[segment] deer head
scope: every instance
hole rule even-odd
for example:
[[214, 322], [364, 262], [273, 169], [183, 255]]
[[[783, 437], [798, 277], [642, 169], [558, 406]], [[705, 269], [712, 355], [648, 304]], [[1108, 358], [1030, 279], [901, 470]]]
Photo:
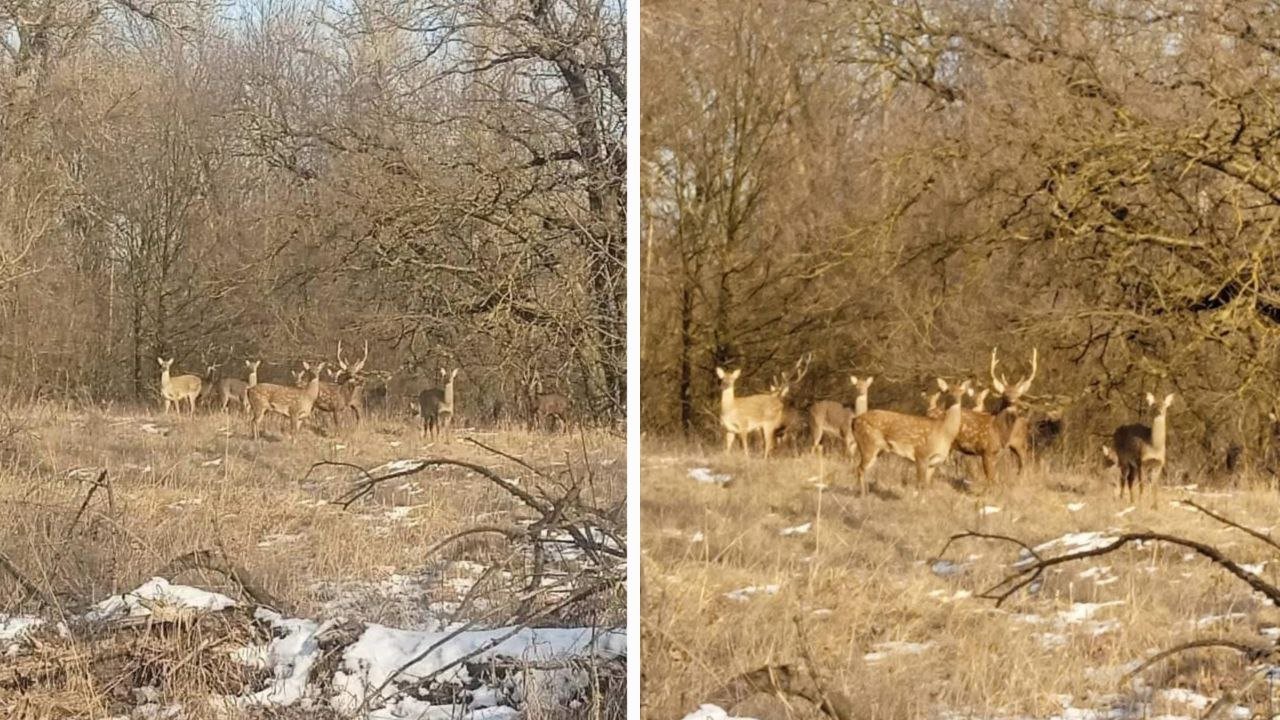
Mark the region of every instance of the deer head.
[[364, 342], [364, 350], [362, 358], [358, 361], [353, 363], [349, 363], [344, 360], [342, 356], [342, 342], [340, 338], [338, 342], [337, 356], [340, 369], [340, 374], [344, 373], [349, 376], [353, 376], [361, 371], [368, 359], [368, 343], [366, 339]]
[[1015, 383], [1011, 383], [1004, 377], [1003, 373], [997, 378], [996, 367], [998, 363], [997, 354], [997, 348], [993, 347], [990, 365], [990, 373], [992, 388], [1002, 395], [1002, 405], [1001, 409], [1016, 404], [1025, 393], [1029, 390], [1037, 371], [1038, 349], [1033, 348], [1030, 375]]

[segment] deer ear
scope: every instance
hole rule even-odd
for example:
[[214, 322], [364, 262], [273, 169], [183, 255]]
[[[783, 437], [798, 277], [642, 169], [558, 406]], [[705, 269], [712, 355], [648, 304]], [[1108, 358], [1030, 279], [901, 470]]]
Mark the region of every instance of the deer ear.
[[1155, 404], [1155, 399], [1152, 393], [1148, 392], [1145, 397], [1148, 404], [1154, 406]]
[[857, 386], [859, 381], [858, 380], [857, 376], [850, 375], [849, 379], [852, 385]]
[[1169, 407], [1175, 398], [1175, 393], [1171, 393], [1165, 396], [1164, 403], [1164, 407], [1167, 408]]
[[730, 379], [735, 380], [740, 376], [741, 372], [741, 368], [740, 368], [733, 371], [730, 375]]
[[726, 374], [723, 368], [717, 366], [715, 369], [716, 374], [718, 378], [723, 379], [725, 378]]
[[937, 385], [944, 392], [948, 390], [948, 384], [944, 379], [940, 378], [936, 378]]
[[874, 380], [874, 376], [868, 376], [865, 382], [868, 387], [872, 384]]

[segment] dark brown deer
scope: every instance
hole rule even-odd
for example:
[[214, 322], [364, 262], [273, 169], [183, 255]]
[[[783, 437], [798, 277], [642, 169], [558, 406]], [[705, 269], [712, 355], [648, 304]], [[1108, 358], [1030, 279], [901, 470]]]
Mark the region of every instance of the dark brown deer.
[[557, 420], [562, 431], [567, 431], [571, 415], [571, 402], [568, 397], [561, 393], [539, 393], [532, 400], [531, 428], [544, 428], [550, 423], [551, 429], [555, 429]]
[[425, 389], [420, 393], [418, 403], [419, 414], [422, 422], [422, 437], [426, 438], [429, 433], [433, 441], [439, 438], [442, 428], [447, 442], [455, 409], [454, 396], [454, 385], [458, 368], [447, 372], [442, 367], [440, 371], [443, 382], [443, 387]]

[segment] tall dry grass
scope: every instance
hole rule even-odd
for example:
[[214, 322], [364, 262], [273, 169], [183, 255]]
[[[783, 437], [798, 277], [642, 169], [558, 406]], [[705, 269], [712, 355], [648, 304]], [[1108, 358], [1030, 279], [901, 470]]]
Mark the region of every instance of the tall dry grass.
[[[770, 664], [808, 664], [809, 657], [832, 688], [848, 693], [865, 718], [1052, 716], [1074, 708], [1126, 706], [1138, 713], [1200, 714], [1158, 689], [1178, 686], [1213, 698], [1240, 676], [1244, 664], [1230, 653], [1205, 651], [1143, 673], [1147, 688], [1117, 685], [1122, 673], [1157, 650], [1198, 636], [1261, 638], [1260, 629], [1280, 624], [1280, 613], [1224, 571], [1179, 549], [1150, 545], [1063, 566], [1050, 573], [1039, 593], [1019, 593], [1000, 606], [975, 596], [1005, 576], [1019, 553], [1012, 545], [967, 541], [951, 548], [946, 557], [965, 566], [958, 575], [936, 573], [932, 562], [950, 535], [968, 530], [1005, 534], [1036, 544], [1074, 532], [1150, 529], [1212, 542], [1243, 563], [1278, 559], [1270, 547], [1172, 502], [1187, 496], [1264, 531], [1276, 523], [1276, 492], [1263, 480], [1194, 491], [1165, 488], [1154, 505], [1150, 494], [1134, 508], [1116, 498], [1114, 468], [1041, 466], [986, 490], [962, 489], [970, 468], [962, 464], [943, 467], [931, 488], [916, 488], [909, 464], [887, 458], [872, 469], [873, 492], [858, 497], [849, 462], [839, 457], [792, 456], [769, 459], [672, 442], [645, 441], [642, 465], [642, 656], [646, 718], [680, 717], [708, 700], [730, 677]], [[788, 706], [758, 697], [734, 710], [755, 717], [815, 717], [817, 711], [800, 700]], [[1075, 603], [1103, 603], [1086, 622], [1058, 624]], [[697, 483], [688, 474], [696, 466], [733, 478], [727, 487]], [[725, 595], [737, 589], [773, 585], [779, 590], [735, 600]], [[1280, 582], [1280, 564], [1264, 568], [1263, 578]], [[780, 531], [812, 522], [809, 533], [782, 535]], [[1265, 687], [1246, 698], [1266, 708]], [[1152, 708], [1134, 704], [1154, 697]]]
[[[151, 408], [86, 409], [44, 404], [9, 409], [0, 432], [0, 551], [58, 607], [42, 608], [5, 574], [0, 572], [0, 612], [69, 616], [114, 593], [131, 590], [179, 555], [201, 549], [219, 550], [301, 617], [345, 617], [351, 620], [417, 628], [430, 619], [448, 619], [480, 568], [510, 556], [502, 541], [483, 539], [455, 544], [430, 558], [423, 551], [450, 534], [479, 523], [506, 524], [529, 518], [528, 510], [492, 483], [458, 468], [437, 468], [381, 485], [376, 493], [345, 510], [331, 503], [362, 475], [358, 469], [328, 466], [309, 471], [316, 461], [335, 461], [369, 469], [399, 458], [444, 457], [484, 465], [531, 491], [558, 481], [562, 472], [590, 473], [589, 503], [606, 508], [626, 499], [624, 444], [615, 434], [590, 430], [568, 434], [531, 433], [516, 429], [457, 429], [453, 442], [426, 443], [408, 418], [375, 418], [357, 427], [347, 418], [340, 429], [314, 421], [291, 442], [286, 421], [275, 417], [262, 441], [251, 440], [246, 415], [201, 412], [194, 415], [164, 415]], [[622, 625], [624, 598], [608, 598], [609, 602], [566, 611], [544, 623]], [[238, 588], [216, 574], [192, 569], [169, 579], [238, 596]], [[464, 608], [460, 619], [479, 618], [521, 579], [495, 580], [491, 601]], [[223, 677], [186, 687], [187, 701], [236, 682]], [[469, 436], [548, 473], [549, 479], [468, 441]], [[93, 489], [94, 481], [104, 469], [108, 483]], [[621, 700], [614, 698], [608, 712], [617, 717]]]

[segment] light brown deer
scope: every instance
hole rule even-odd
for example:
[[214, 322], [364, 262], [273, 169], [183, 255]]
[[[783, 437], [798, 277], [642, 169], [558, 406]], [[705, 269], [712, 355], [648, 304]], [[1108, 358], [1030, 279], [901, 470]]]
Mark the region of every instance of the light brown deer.
[[793, 377], [784, 374], [780, 380], [775, 378], [768, 393], [739, 397], [735, 394], [735, 384], [742, 369], [729, 372], [720, 367], [715, 368], [717, 376], [721, 381], [721, 422], [726, 431], [726, 452], [731, 450], [735, 439], [741, 438], [744, 454], [749, 452], [749, 435], [759, 430], [763, 435], [764, 456], [768, 458], [773, 449], [775, 434], [787, 423], [787, 406], [784, 399], [793, 385], [797, 384], [807, 372], [810, 356], [806, 355], [796, 363], [797, 374]]
[[266, 414], [272, 412], [289, 417], [291, 424], [291, 438], [295, 440], [302, 420], [311, 415], [317, 397], [319, 393], [322, 371], [326, 363], [322, 361], [314, 367], [304, 361], [304, 372], [311, 372], [311, 378], [304, 388], [292, 387], [268, 383], [259, 383], [247, 389], [247, 397], [251, 411], [250, 421], [252, 437], [256, 440], [259, 435], [259, 426]]
[[1138, 485], [1138, 494], [1140, 498], [1144, 473], [1153, 486], [1153, 494], [1166, 463], [1167, 421], [1167, 410], [1175, 398], [1175, 394], [1168, 394], [1158, 405], [1155, 396], [1148, 392], [1146, 398], [1148, 406], [1157, 409], [1151, 425], [1131, 424], [1118, 427], [1113, 434], [1113, 444], [1111, 448], [1104, 447], [1103, 451], [1110, 464], [1118, 464], [1120, 469], [1120, 480], [1118, 496], [1122, 498], [1127, 488], [1130, 502], [1134, 502], [1134, 485]]
[[973, 411], [980, 413], [986, 413], [986, 399], [990, 392], [990, 388], [981, 387], [983, 388], [975, 390], [973, 401]]
[[456, 376], [459, 370], [455, 368], [448, 372], [442, 367], [439, 371], [444, 382], [443, 387], [425, 389], [420, 394], [418, 404], [422, 425], [422, 437], [427, 438], [429, 433], [433, 441], [439, 439], [442, 429], [447, 443], [455, 408], [454, 401], [454, 385]]
[[769, 393], [740, 397], [735, 394], [735, 385], [742, 369], [729, 372], [717, 366], [716, 373], [721, 382], [721, 405], [720, 420], [726, 431], [725, 442], [726, 453], [731, 450], [736, 438], [741, 438], [744, 453], [748, 453], [748, 436], [757, 431], [763, 432], [765, 457], [768, 457], [772, 450], [774, 434], [784, 421], [784, 402], [779, 394]]
[[158, 364], [161, 368], [161, 394], [164, 405], [164, 413], [169, 414], [171, 404], [181, 413], [181, 402], [186, 399], [189, 403], [190, 413], [194, 414], [196, 401], [199, 396], [204, 385], [203, 379], [196, 375], [189, 375], [171, 376], [170, 369], [174, 359], [164, 359], [157, 357]]
[[871, 410], [859, 416], [853, 421], [854, 435], [859, 451], [860, 459], [856, 471], [861, 493], [866, 495], [866, 475], [881, 452], [886, 451], [915, 462], [918, 487], [926, 488], [935, 466], [945, 461], [960, 430], [963, 395], [970, 394], [970, 384], [967, 380], [953, 387], [940, 380], [939, 387], [952, 398], [952, 403], [940, 418], [914, 416], [885, 410]]
[[239, 410], [248, 412], [249, 408], [247, 398], [247, 389], [257, 384], [257, 371], [261, 361], [257, 360], [253, 361], [245, 360], [244, 362], [249, 371], [247, 382], [236, 378], [223, 378], [218, 385], [222, 411], [227, 413], [229, 404], [234, 402]]
[[840, 438], [847, 452], [852, 454], [854, 444], [852, 423], [854, 419], [867, 411], [869, 386], [873, 383], [874, 377], [860, 379], [856, 376], [850, 376], [849, 380], [857, 391], [853, 411], [837, 401], [821, 401], [814, 403], [810, 410], [814, 452], [822, 451], [822, 441], [827, 434], [833, 434]]

